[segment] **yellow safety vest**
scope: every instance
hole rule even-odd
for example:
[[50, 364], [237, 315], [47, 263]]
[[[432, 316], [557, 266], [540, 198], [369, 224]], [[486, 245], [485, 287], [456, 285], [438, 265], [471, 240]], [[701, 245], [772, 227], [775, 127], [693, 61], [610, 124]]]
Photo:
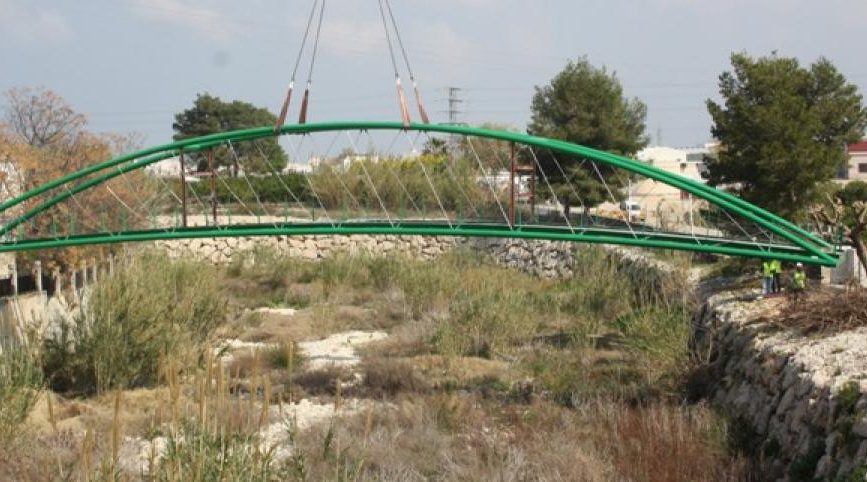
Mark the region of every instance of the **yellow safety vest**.
[[780, 261], [778, 260], [772, 260], [771, 263], [771, 272], [775, 274], [779, 274], [782, 273], [782, 266]]
[[795, 272], [793, 276], [794, 287], [797, 289], [805, 289], [806, 285], [806, 273], [802, 270]]
[[762, 266], [763, 276], [766, 277], [772, 277], [774, 272], [773, 269], [773, 262], [771, 261], [763, 261]]

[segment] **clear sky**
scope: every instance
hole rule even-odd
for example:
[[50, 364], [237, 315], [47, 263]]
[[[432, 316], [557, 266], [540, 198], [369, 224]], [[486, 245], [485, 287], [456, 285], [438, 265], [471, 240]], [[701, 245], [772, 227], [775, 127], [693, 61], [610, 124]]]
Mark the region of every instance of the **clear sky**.
[[[729, 53], [741, 50], [755, 56], [771, 54], [798, 57], [805, 65], [824, 55], [864, 91], [867, 87], [867, 0], [391, 0], [433, 121], [446, 121], [446, 87], [463, 87], [462, 122], [497, 122], [525, 128], [534, 86], [544, 84], [570, 60], [586, 55], [591, 62], [617, 72], [628, 96], [641, 98], [648, 106], [648, 134], [668, 145], [695, 145], [709, 141], [710, 120], [703, 101], [716, 97], [717, 76], [729, 67]], [[208, 92], [228, 100], [241, 99], [276, 111], [282, 100], [312, 0], [0, 0], [0, 90], [18, 86], [43, 86], [56, 91], [89, 117], [93, 131], [144, 133], [149, 144], [170, 140], [173, 113], [190, 106], [197, 92]], [[328, 0], [320, 50], [316, 65], [310, 120], [399, 119], [391, 68], [376, 0]]]

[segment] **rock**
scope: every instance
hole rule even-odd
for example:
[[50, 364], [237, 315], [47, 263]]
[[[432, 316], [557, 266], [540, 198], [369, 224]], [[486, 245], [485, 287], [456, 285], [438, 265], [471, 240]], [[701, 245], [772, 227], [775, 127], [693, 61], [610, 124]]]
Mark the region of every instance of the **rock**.
[[852, 429], [851, 429], [853, 433], [858, 435], [863, 438], [867, 438], [867, 417], [863, 417], [852, 425]]

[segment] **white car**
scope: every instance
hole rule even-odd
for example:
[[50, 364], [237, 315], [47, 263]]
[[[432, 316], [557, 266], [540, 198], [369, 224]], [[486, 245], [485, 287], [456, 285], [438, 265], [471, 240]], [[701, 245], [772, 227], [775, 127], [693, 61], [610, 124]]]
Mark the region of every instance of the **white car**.
[[622, 212], [624, 217], [628, 219], [631, 222], [639, 222], [644, 220], [644, 215], [641, 206], [638, 202], [631, 200], [625, 200], [620, 203], [620, 208]]

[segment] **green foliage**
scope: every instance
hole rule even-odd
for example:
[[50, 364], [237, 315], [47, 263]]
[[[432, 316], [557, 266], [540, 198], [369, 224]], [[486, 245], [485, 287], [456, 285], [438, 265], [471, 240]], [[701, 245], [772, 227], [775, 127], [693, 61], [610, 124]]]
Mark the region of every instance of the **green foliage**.
[[[452, 281], [454, 288], [450, 289], [452, 301], [448, 306], [447, 320], [438, 327], [433, 339], [435, 349], [443, 354], [478, 356], [490, 358], [503, 353], [512, 346], [533, 336], [538, 327], [530, 297], [533, 290], [520, 290], [512, 289], [517, 281], [531, 282], [529, 277], [519, 276], [502, 269], [481, 268], [466, 272], [462, 275], [454, 273], [455, 277]], [[433, 278], [438, 285], [440, 280]]]
[[26, 419], [30, 411], [38, 399], [43, 383], [42, 375], [37, 355], [29, 344], [21, 344], [5, 342], [0, 347], [0, 447], [4, 446], [18, 435], [20, 426]]
[[[389, 308], [428, 327], [419, 333], [418, 349], [448, 356], [471, 356], [495, 359], [518, 357], [521, 363], [554, 398], [568, 404], [590, 397], [603, 396], [635, 400], [678, 390], [678, 377], [687, 370], [688, 355], [689, 313], [676, 272], [670, 284], [660, 282], [639, 270], [625, 271], [616, 258], [595, 247], [583, 247], [576, 252], [575, 275], [567, 280], [546, 281], [484, 262], [476, 253], [457, 251], [430, 263], [403, 257], [391, 258], [357, 255], [336, 256], [315, 263], [278, 257], [256, 258], [258, 263], [239, 274], [244, 277], [256, 277], [279, 291], [294, 283], [312, 283], [323, 287], [321, 303], [330, 304], [352, 292], [398, 292], [399, 305]], [[597, 348], [618, 350], [620, 354], [609, 360], [598, 360], [593, 353]], [[543, 346], [526, 351], [528, 340], [545, 340]]]
[[837, 403], [838, 411], [845, 414], [852, 413], [857, 403], [861, 396], [860, 386], [857, 382], [851, 381], [843, 385], [837, 394]]
[[[266, 109], [256, 107], [249, 103], [240, 101], [224, 102], [218, 97], [207, 94], [198, 94], [193, 107], [177, 114], [173, 126], [176, 140], [235, 130], [276, 124], [276, 117]], [[228, 166], [237, 176], [238, 168], [248, 173], [267, 173], [278, 172], [286, 166], [288, 158], [275, 137], [215, 148], [216, 166]], [[191, 154], [193, 162], [198, 164], [200, 170], [207, 170], [207, 161], [204, 153]]]
[[839, 476], [835, 478], [835, 482], [859, 482], [864, 481], [867, 477], [867, 464], [863, 463], [855, 468], [851, 473], [846, 476]]
[[[299, 173], [288, 173], [286, 174], [229, 178], [221, 177], [216, 184], [216, 198], [222, 204], [237, 204], [239, 199], [251, 209], [259, 210], [258, 203], [293, 204], [298, 201], [306, 205], [313, 205], [314, 199], [310, 192], [309, 187], [304, 175]], [[211, 196], [211, 185], [207, 178], [200, 182], [188, 184], [188, 188], [199, 198], [205, 200]], [[175, 181], [174, 188], [178, 192], [180, 188], [179, 181]]]
[[708, 99], [707, 106], [714, 123], [712, 133], [722, 144], [718, 157], [708, 162], [710, 184], [728, 186], [747, 200], [785, 216], [796, 218], [803, 215], [803, 210], [818, 200], [823, 183], [833, 177], [839, 168], [847, 162], [844, 146], [861, 138], [867, 125], [867, 114], [856, 86], [848, 82], [829, 60], [821, 58], [808, 68], [801, 67], [797, 59], [773, 56], [755, 59], [743, 53], [731, 55], [732, 71], [723, 73], [719, 79], [720, 94], [724, 100], [723, 106]]
[[184, 423], [178, 433], [169, 434], [164, 457], [157, 465], [155, 473], [149, 475], [147, 480], [162, 481], [184, 480], [191, 481], [247, 480], [260, 482], [288, 480], [289, 472], [280, 464], [275, 463], [272, 451], [260, 449], [261, 441], [259, 436], [226, 430], [222, 431], [208, 430], [201, 423], [191, 422]]
[[303, 358], [297, 344], [293, 341], [287, 341], [266, 349], [263, 353], [263, 357], [267, 362], [269, 367], [273, 369], [280, 369], [289, 370], [293, 372], [303, 364]]
[[851, 205], [857, 201], [867, 201], [867, 183], [860, 181], [851, 181], [842, 187], [836, 192], [835, 197], [839, 198], [845, 205]]
[[[533, 135], [563, 140], [623, 155], [632, 155], [647, 145], [648, 139], [645, 133], [646, 106], [641, 100], [625, 98], [621, 83], [614, 73], [593, 66], [585, 59], [571, 62], [544, 87], [537, 87], [531, 106], [532, 117], [528, 130]], [[558, 186], [558, 197], [573, 203], [579, 202], [572, 190], [564, 187], [569, 183], [573, 185], [584, 204], [592, 206], [610, 198], [591, 163], [581, 164], [580, 159], [543, 151], [539, 159], [543, 169], [552, 183]], [[626, 174], [618, 174], [606, 166], [599, 166], [600, 173], [615, 194], [626, 183]], [[565, 170], [565, 177], [556, 166], [555, 159]]]
[[44, 342], [42, 364], [47, 381], [54, 391], [82, 394], [102, 393], [115, 388], [133, 388], [152, 385], [158, 380], [160, 358], [167, 353], [195, 356], [201, 346], [225, 318], [226, 304], [221, 295], [219, 281], [213, 268], [198, 263], [168, 260], [163, 256], [154, 253], [144, 255], [118, 268], [114, 274], [103, 279], [93, 286], [90, 296], [74, 323], [61, 322], [60, 333]]
[[442, 209], [475, 215], [472, 207], [481, 207], [482, 213], [493, 208], [495, 203], [489, 190], [483, 190], [476, 181], [477, 171], [469, 161], [457, 161], [449, 165], [450, 160], [446, 156], [423, 155], [417, 159], [401, 159], [357, 160], [347, 167], [333, 164], [322, 165], [310, 177], [310, 182], [325, 208], [338, 215], [343, 214], [349, 216], [360, 211], [382, 216], [382, 204], [394, 215], [417, 216], [423, 213], [439, 214]]
[[[859, 223], [857, 217], [860, 210], [860, 203], [867, 202], [867, 183], [860, 181], [852, 181], [839, 188], [831, 195], [826, 197], [825, 202], [820, 206], [828, 212], [833, 212], [836, 210], [841, 210], [841, 220], [844, 225], [852, 230], [848, 241], [853, 242], [852, 235], [861, 232], [862, 240], [864, 236], [862, 223]], [[839, 205], [832, 205], [829, 201], [839, 202]], [[837, 225], [833, 228], [839, 228]]]

